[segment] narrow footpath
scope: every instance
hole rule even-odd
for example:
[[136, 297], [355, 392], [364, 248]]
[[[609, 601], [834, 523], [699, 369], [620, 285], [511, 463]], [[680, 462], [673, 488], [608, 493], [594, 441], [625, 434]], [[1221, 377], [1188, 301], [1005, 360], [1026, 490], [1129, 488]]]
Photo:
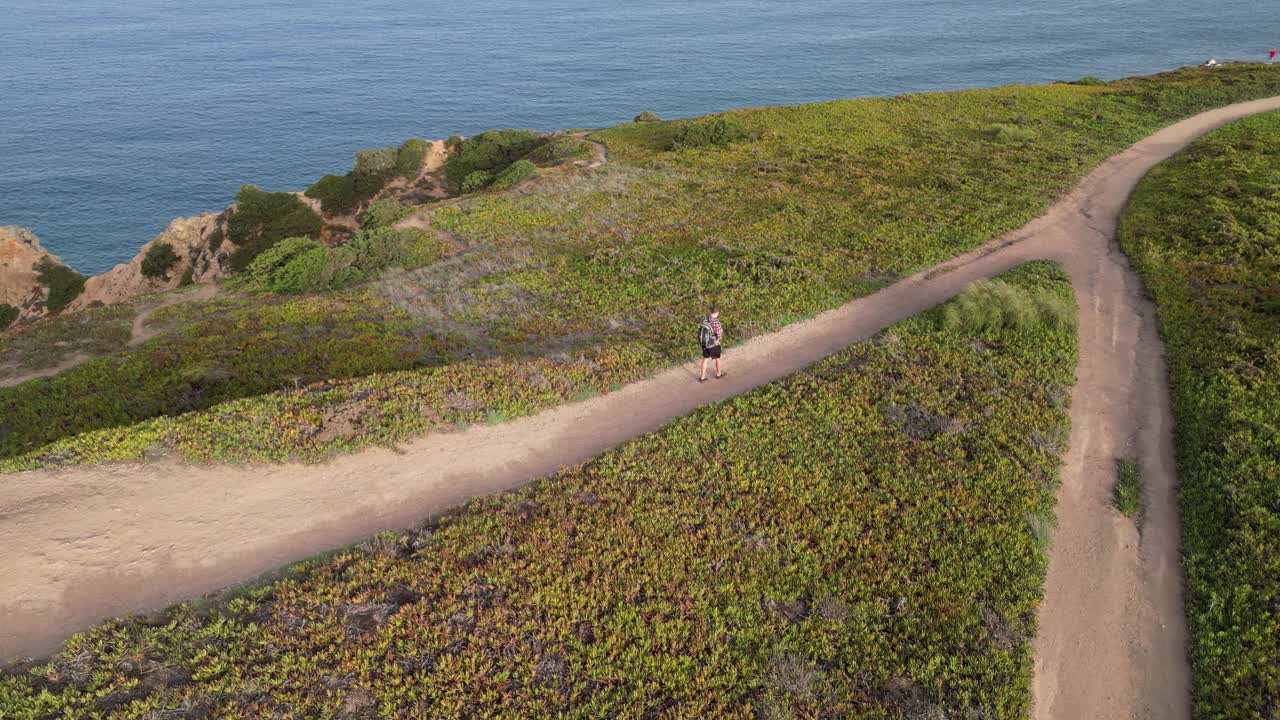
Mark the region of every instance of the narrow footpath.
[[[1035, 651], [1035, 718], [1188, 719], [1190, 711], [1170, 409], [1162, 344], [1156, 331], [1154, 310], [1114, 240], [1116, 221], [1134, 186], [1147, 171], [1208, 131], [1233, 120], [1280, 107], [1280, 97], [1213, 110], [1168, 127], [1103, 163], [1040, 219], [982, 248], [851, 303], [729, 350], [727, 378], [698, 385], [693, 361], [603, 396], [498, 425], [427, 436], [395, 450], [372, 449], [316, 466], [193, 466], [174, 462], [75, 468], [5, 476], [0, 481], [0, 659], [51, 652], [68, 635], [106, 617], [155, 608], [249, 579], [302, 557], [416, 521], [475, 496], [512, 488], [585, 460], [699, 407], [778, 379], [952, 297], [964, 287], [1032, 259], [1055, 259], [1070, 273], [1080, 312], [1080, 359], [1071, 412], [1072, 433], [1057, 506], [1058, 517]], [[1117, 456], [1138, 457], [1147, 506], [1141, 534], [1110, 505]]]

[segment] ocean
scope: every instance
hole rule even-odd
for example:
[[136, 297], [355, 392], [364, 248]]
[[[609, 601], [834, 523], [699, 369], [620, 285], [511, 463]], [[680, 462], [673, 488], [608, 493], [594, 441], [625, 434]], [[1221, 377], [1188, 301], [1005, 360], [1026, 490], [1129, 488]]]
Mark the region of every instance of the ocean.
[[301, 190], [324, 174], [348, 171], [353, 150], [502, 126], [547, 130], [616, 124], [646, 109], [673, 118], [745, 106], [800, 103], [836, 98], [1147, 73], [1217, 58], [1262, 59], [1280, 40], [1280, 14], [1262, 0], [751, 0], [471, 0], [467, 2], [338, 0], [6, 0], [0, 25], [0, 225], [31, 226], [47, 248], [84, 273], [99, 273], [129, 258], [173, 218], [226, 207], [242, 182], [274, 190]]

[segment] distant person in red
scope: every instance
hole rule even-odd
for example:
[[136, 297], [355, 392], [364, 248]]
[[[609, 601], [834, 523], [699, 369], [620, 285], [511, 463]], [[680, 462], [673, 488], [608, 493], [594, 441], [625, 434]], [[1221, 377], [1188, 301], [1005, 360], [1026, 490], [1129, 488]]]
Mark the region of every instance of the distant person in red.
[[1275, 61], [1277, 54], [1277, 50], [1275, 49], [1271, 49], [1269, 55], [1269, 60], [1273, 62]]

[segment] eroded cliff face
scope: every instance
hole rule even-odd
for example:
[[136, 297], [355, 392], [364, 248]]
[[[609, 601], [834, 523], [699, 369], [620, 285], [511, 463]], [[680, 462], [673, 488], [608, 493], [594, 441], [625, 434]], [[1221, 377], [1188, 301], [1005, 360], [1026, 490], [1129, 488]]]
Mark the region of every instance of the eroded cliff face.
[[44, 258], [61, 265], [60, 260], [43, 248], [35, 234], [25, 228], [0, 225], [0, 303], [19, 308], [19, 322], [44, 315], [48, 289], [40, 280], [36, 267]]
[[[223, 214], [206, 213], [201, 215], [173, 220], [166, 230], [142, 247], [137, 255], [128, 262], [116, 266], [111, 270], [87, 280], [82, 294], [68, 306], [68, 310], [77, 310], [96, 303], [109, 304], [131, 296], [175, 288], [183, 284], [210, 282], [224, 276], [229, 271], [225, 263], [233, 248], [222, 236]], [[161, 277], [148, 277], [143, 273], [142, 266], [149, 250], [161, 243], [169, 245], [177, 259]]]
[[[166, 230], [144, 245], [135, 257], [105, 273], [87, 279], [83, 291], [63, 311], [73, 311], [97, 304], [110, 304], [136, 295], [175, 288], [183, 284], [212, 282], [228, 274], [227, 261], [234, 246], [223, 238], [226, 213], [206, 214], [173, 220]], [[36, 267], [46, 258], [57, 264], [65, 264], [43, 248], [35, 234], [26, 228], [0, 226], [0, 303], [19, 308], [19, 322], [29, 321], [47, 314], [48, 289], [41, 281]], [[162, 275], [149, 278], [142, 270], [144, 260], [153, 246], [161, 243], [169, 245], [176, 259]]]

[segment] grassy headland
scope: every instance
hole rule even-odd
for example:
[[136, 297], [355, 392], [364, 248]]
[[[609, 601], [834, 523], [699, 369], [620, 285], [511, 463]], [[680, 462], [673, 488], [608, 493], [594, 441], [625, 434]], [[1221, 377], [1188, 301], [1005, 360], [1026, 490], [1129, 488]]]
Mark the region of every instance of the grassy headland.
[[[461, 146], [444, 169], [451, 183], [487, 190], [418, 208], [450, 247], [442, 258], [419, 268], [369, 276], [345, 274], [358, 260], [352, 252], [309, 253], [310, 269], [363, 280], [347, 289], [296, 296], [248, 296], [169, 310], [177, 329], [136, 350], [113, 354], [50, 379], [0, 391], [0, 470], [122, 459], [175, 451], [195, 459], [316, 460], [338, 450], [388, 443], [479, 418], [519, 415], [625, 383], [688, 356], [695, 320], [707, 302], [720, 303], [734, 343], [868, 293], [903, 275], [968, 250], [1033, 218], [1098, 162], [1163, 125], [1207, 108], [1280, 93], [1280, 67], [1233, 65], [1103, 83], [1052, 84], [742, 110], [705, 120], [630, 123], [593, 134], [609, 148], [610, 164], [590, 171], [568, 166], [530, 178], [523, 164], [513, 190], [495, 190], [524, 158], [539, 162], [585, 155], [588, 148], [571, 136], [537, 140], [522, 132], [495, 133], [483, 146]], [[391, 176], [392, 152], [366, 157], [347, 178]], [[251, 234], [256, 252], [271, 223], [263, 220]]]
[[386, 534], [348, 551], [292, 567], [284, 578], [216, 603], [178, 606], [161, 615], [111, 621], [74, 638], [48, 663], [15, 667], [0, 675], [0, 704], [14, 720], [78, 716], [113, 718], [198, 717], [464, 718], [603, 717], [706, 718], [1023, 718], [1029, 705], [1030, 645], [1046, 566], [1044, 533], [1051, 527], [1054, 483], [1068, 431], [1067, 403], [1077, 358], [1072, 293], [1064, 275], [1049, 263], [1032, 263], [797, 374], [672, 423], [661, 430], [518, 492], [487, 498], [409, 532]]

